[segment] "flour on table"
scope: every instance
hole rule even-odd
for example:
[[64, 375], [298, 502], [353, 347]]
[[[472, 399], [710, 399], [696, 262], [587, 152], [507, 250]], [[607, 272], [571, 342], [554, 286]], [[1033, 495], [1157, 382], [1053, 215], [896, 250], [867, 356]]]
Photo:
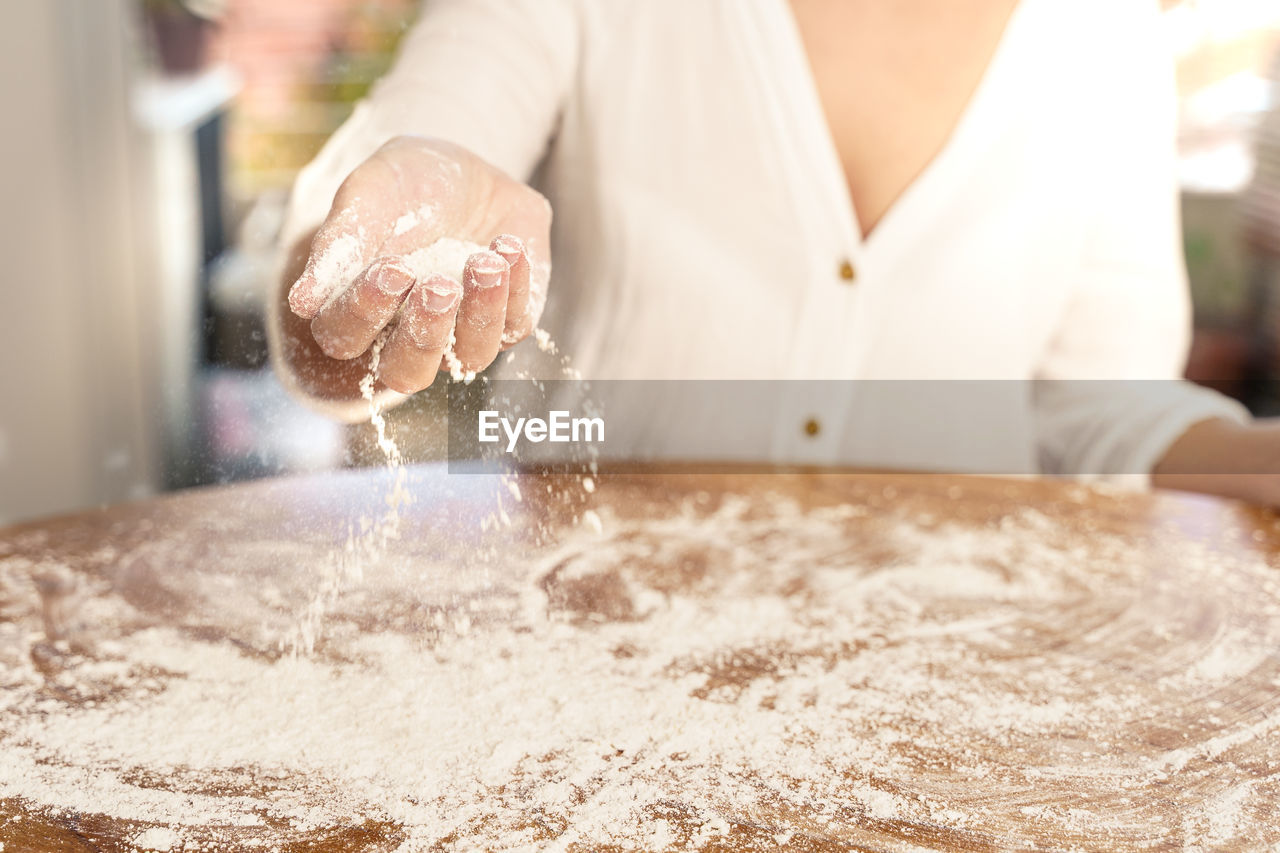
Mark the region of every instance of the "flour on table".
[[145, 851], [155, 851], [155, 853], [167, 853], [181, 848], [183, 841], [182, 836], [171, 829], [162, 827], [152, 827], [140, 833], [132, 839], [132, 844], [140, 850]]
[[[787, 842], [908, 851], [922, 831], [981, 847], [1273, 849], [1279, 841], [1273, 806], [1280, 791], [1280, 703], [1273, 649], [1280, 647], [1280, 579], [1264, 559], [1229, 558], [1179, 536], [1134, 544], [1096, 528], [1086, 537], [1032, 511], [981, 528], [898, 516], [902, 495], [812, 509], [775, 496], [655, 496], [641, 513], [635, 496], [615, 491], [601, 529], [572, 528], [556, 542], [499, 551], [509, 556], [471, 565], [438, 542], [401, 543], [408, 555], [385, 554], [332, 603], [341, 628], [321, 656], [272, 658], [242, 625], [227, 624], [227, 637], [168, 624], [143, 627], [128, 601], [101, 587], [87, 606], [123, 629], [97, 654], [52, 653], [43, 676], [29, 665], [0, 663], [0, 798], [172, 827], [187, 847], [269, 847], [374, 822], [388, 828], [396, 850], [772, 849]], [[280, 542], [255, 585], [234, 587], [208, 565], [210, 595], [242, 597], [226, 614], [252, 616], [258, 597], [295, 578], [302, 555]], [[34, 591], [8, 605], [24, 630], [39, 635], [40, 607]], [[229, 536], [220, 554], [232, 567], [254, 555], [253, 543]], [[28, 576], [33, 567], [0, 559], [0, 580]], [[59, 694], [100, 696], [88, 705], [59, 701]]]

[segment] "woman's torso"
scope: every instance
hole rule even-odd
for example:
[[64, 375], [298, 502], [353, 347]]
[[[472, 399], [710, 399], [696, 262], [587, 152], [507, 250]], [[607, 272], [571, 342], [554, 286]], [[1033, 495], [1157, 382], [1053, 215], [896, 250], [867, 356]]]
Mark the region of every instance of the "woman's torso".
[[1028, 0], [1015, 12], [981, 81], [940, 149], [863, 240], [837, 148], [832, 139], [796, 23], [785, 0], [734, 0], [698, 4], [653, 0], [645, 3], [585, 3], [587, 22], [579, 73], [541, 181], [556, 208], [553, 287], [545, 324], [584, 373], [596, 378], [841, 379], [872, 378], [1030, 378], [1060, 319], [1089, 219], [1091, 182], [1074, 167], [1097, 160], [1082, 147], [1095, 145], [1099, 129], [1080, 126], [1095, 88], [1061, 25], [1087, 14], [1059, 13], [1048, 0]]

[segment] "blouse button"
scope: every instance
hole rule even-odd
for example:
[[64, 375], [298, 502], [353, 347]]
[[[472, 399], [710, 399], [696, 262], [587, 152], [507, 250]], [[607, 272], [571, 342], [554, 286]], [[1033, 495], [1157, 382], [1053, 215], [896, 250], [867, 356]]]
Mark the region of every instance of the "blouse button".
[[809, 418], [804, 424], [803, 429], [806, 436], [811, 438], [815, 437], [820, 433], [821, 427], [819, 421], [815, 418]]
[[839, 277], [846, 283], [853, 283], [856, 279], [857, 275], [856, 270], [851, 261], [847, 259], [841, 263], [839, 270]]

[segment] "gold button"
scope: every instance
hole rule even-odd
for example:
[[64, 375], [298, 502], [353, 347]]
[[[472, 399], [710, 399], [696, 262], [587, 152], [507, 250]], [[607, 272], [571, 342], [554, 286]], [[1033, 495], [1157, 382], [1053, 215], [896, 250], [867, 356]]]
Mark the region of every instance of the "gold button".
[[847, 283], [852, 283], [857, 279], [856, 270], [851, 261], [846, 259], [841, 264], [839, 271], [840, 278]]
[[820, 433], [821, 427], [819, 421], [814, 418], [809, 418], [804, 425], [804, 431], [807, 437], [815, 437]]

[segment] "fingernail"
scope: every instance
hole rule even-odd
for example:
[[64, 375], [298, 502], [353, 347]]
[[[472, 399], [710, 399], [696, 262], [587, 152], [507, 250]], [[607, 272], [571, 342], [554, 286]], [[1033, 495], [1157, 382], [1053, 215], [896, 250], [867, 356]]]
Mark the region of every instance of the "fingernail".
[[440, 275], [434, 275], [414, 292], [422, 307], [422, 311], [412, 311], [405, 314], [403, 324], [416, 346], [425, 350], [438, 350], [446, 346], [451, 328], [437, 319], [454, 311], [461, 297], [461, 287], [456, 281]]
[[525, 250], [524, 242], [514, 235], [502, 234], [493, 240], [490, 247], [491, 251], [500, 255], [507, 261], [509, 265], [514, 265]]
[[443, 314], [452, 310], [461, 296], [461, 288], [458, 282], [445, 276], [439, 275], [434, 275], [425, 282], [421, 290], [423, 308], [428, 312], [434, 314]]
[[406, 292], [414, 283], [415, 279], [413, 273], [403, 264], [394, 260], [387, 259], [376, 261], [369, 273], [376, 287], [385, 294], [391, 296], [399, 296]]
[[464, 284], [475, 288], [488, 289], [502, 284], [504, 275], [508, 273], [510, 267], [507, 261], [500, 255], [492, 251], [478, 252], [471, 256], [466, 265], [464, 273]]
[[290, 309], [296, 314], [303, 316], [309, 312], [311, 300], [307, 298], [307, 292], [303, 285], [303, 280], [299, 279], [290, 289], [287, 298]]

